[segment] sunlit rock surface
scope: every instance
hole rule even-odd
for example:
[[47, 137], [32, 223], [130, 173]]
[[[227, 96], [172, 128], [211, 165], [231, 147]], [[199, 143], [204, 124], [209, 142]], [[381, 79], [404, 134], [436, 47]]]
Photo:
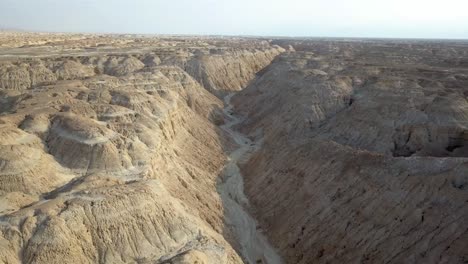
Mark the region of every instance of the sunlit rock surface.
[[24, 33], [2, 32], [0, 36], [0, 262], [5, 263], [394, 263], [464, 263], [468, 261], [468, 206], [468, 134], [466, 126], [468, 117], [468, 43], [461, 41], [278, 39], [228, 37], [199, 37]]

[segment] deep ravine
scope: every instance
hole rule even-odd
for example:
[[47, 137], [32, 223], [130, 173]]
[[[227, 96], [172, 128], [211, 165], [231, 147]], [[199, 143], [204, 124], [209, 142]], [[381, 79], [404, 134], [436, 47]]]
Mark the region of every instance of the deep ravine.
[[218, 190], [222, 198], [225, 210], [225, 221], [240, 246], [239, 252], [246, 262], [250, 264], [264, 263], [273, 264], [284, 263], [258, 227], [256, 220], [249, 214], [245, 208], [249, 206], [249, 202], [244, 193], [244, 189], [243, 178], [237, 165], [239, 161], [245, 159], [251, 153], [257, 149], [259, 142], [253, 142], [246, 136], [233, 129], [233, 127], [243, 121], [242, 117], [234, 115], [233, 111], [233, 107], [230, 102], [231, 99], [234, 94], [229, 94], [225, 99], [225, 107], [223, 111], [225, 116], [226, 123], [221, 128], [226, 131], [231, 138], [238, 144], [238, 148], [233, 151], [229, 154], [228, 159], [218, 185]]

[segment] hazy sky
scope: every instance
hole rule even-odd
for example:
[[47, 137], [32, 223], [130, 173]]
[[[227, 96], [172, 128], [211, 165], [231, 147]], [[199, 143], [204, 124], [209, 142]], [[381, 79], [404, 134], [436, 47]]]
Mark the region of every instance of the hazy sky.
[[29, 30], [72, 32], [99, 32], [169, 34], [206, 34], [251, 35], [317, 36], [372, 37], [458, 38], [468, 38], [468, 0], [293, 0], [139, 0], [0, 0], [0, 28], [17, 28]]

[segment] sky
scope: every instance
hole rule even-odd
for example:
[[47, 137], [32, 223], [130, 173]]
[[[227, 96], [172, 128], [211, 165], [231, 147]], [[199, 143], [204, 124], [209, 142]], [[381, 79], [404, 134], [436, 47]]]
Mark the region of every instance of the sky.
[[9, 29], [19, 29], [35, 31], [107, 33], [170, 34], [291, 36], [342, 37], [430, 38], [461, 38], [468, 39], [468, 0], [281, 0], [102, 0], [0, 0], [0, 28]]

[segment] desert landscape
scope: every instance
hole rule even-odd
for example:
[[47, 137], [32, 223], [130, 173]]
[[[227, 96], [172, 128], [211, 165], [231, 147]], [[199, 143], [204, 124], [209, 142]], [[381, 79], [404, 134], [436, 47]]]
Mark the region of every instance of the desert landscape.
[[281, 264], [286, 263], [468, 263], [468, 41], [458, 40], [248, 37], [42, 33], [0, 31], [0, 263], [158, 263], [162, 264], [217, 263]]

